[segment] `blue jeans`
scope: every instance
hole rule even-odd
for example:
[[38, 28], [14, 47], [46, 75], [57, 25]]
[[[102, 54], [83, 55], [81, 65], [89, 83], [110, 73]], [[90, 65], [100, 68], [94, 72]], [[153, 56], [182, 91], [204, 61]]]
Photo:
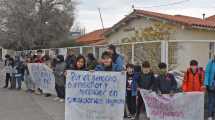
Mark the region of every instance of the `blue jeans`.
[[210, 91], [209, 89], [208, 94], [208, 117], [212, 117], [214, 112], [215, 102], [215, 91]]
[[18, 76], [20, 77], [15, 77], [16, 79], [17, 85], [18, 83], [18, 88], [20, 89], [22, 85], [22, 76]]

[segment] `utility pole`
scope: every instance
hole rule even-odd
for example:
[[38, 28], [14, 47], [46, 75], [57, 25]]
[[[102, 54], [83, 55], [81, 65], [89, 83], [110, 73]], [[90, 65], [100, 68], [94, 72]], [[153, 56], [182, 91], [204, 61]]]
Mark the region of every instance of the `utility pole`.
[[105, 27], [104, 29], [103, 17], [102, 19], [101, 9], [99, 7], [98, 10], [100, 18], [103, 31], [104, 31]]

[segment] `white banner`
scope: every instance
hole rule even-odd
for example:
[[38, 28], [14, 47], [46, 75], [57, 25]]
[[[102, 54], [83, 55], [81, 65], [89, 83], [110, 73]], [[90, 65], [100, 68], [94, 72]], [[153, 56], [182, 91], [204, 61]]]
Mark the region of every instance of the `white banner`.
[[125, 97], [126, 83], [126, 74], [121, 72], [97, 72], [77, 71], [67, 71], [66, 90], [66, 105], [65, 107], [66, 111], [65, 116], [65, 120], [123, 120], [124, 110]]
[[29, 73], [30, 73], [32, 80], [35, 84], [37, 88], [38, 88], [42, 89], [44, 93], [47, 93], [56, 94], [55, 87], [55, 79], [54, 75], [52, 71], [47, 65], [39, 63], [30, 63], [32, 64], [28, 64]]
[[151, 120], [204, 120], [204, 93], [202, 92], [179, 93], [174, 95], [174, 96], [165, 95], [159, 96], [155, 94], [157, 93], [152, 92], [151, 94], [150, 92], [145, 90], [141, 90], [141, 94], [145, 103], [147, 115], [150, 119]]

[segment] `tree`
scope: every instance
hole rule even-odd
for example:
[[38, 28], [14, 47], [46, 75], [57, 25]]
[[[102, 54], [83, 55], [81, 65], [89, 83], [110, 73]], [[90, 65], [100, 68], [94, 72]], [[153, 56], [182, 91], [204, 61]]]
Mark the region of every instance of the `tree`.
[[59, 41], [67, 38], [69, 32], [74, 20], [74, 14], [76, 3], [70, 0], [0, 0], [0, 20], [1, 24], [0, 33], [0, 42], [2, 46], [11, 49], [21, 50], [26, 49], [35, 49], [51, 47], [51, 42], [55, 41]]

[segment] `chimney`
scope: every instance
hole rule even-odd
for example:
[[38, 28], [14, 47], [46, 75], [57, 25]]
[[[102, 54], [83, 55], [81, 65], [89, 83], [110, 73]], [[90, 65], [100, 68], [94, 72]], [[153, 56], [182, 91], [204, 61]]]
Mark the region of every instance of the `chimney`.
[[203, 14], [203, 20], [205, 20], [205, 15], [207, 14], [203, 13], [202, 16]]

